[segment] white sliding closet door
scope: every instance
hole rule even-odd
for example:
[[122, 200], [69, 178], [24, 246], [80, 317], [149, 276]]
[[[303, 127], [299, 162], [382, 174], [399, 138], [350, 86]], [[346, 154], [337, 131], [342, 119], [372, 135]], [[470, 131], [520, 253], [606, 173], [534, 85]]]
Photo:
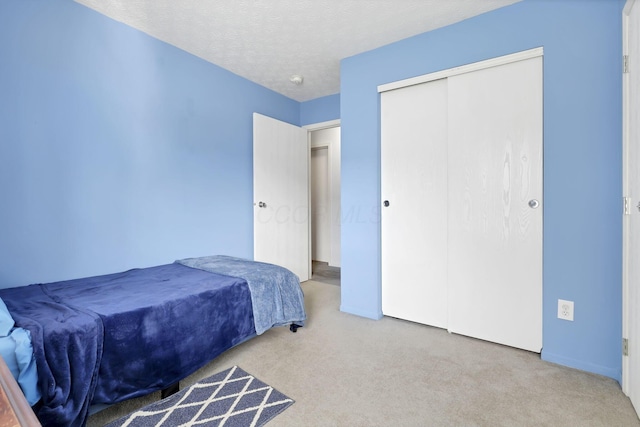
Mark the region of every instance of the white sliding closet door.
[[449, 331], [537, 352], [542, 348], [542, 64], [542, 57], [538, 57], [454, 76], [448, 79], [449, 204], [448, 247]]
[[447, 317], [447, 260], [446, 255], [447, 231], [447, 84], [445, 79], [382, 93], [382, 137], [381, 154], [382, 196], [388, 206], [382, 208], [382, 308], [383, 314], [439, 327], [446, 327]]
[[542, 320], [543, 120], [542, 49], [538, 48], [381, 86], [381, 185], [383, 206], [381, 231], [382, 281], [382, 310], [385, 315], [445, 328], [452, 332], [537, 352], [542, 349]]

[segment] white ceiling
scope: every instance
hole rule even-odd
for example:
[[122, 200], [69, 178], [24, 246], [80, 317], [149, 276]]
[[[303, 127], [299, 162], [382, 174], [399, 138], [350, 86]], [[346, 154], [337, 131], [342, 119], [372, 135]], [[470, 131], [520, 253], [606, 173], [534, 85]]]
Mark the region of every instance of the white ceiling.
[[[180, 0], [74, 0], [103, 14], [215, 64], [245, 78], [298, 101], [304, 101], [339, 92], [340, 60], [405, 38], [448, 25], [491, 10], [515, 3], [521, 0]], [[288, 80], [295, 74], [303, 75], [305, 81], [298, 87]]]

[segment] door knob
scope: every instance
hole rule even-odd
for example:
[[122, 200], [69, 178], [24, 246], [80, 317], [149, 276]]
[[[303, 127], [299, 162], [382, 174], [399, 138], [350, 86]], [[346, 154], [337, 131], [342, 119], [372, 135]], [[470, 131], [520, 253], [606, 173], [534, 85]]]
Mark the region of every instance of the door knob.
[[266, 208], [267, 206], [267, 204], [261, 201], [258, 204], [259, 207], [262, 208]]
[[383, 203], [384, 206], [387, 207], [390, 205], [389, 201], [387, 200], [386, 199]]
[[533, 199], [529, 201], [528, 204], [530, 208], [534, 209], [538, 208], [540, 204], [538, 200], [534, 199]]

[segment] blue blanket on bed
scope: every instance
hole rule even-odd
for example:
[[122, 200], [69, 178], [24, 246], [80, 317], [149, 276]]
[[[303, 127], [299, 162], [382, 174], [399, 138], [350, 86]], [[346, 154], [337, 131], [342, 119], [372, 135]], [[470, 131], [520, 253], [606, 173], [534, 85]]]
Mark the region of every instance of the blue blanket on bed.
[[[43, 425], [76, 426], [82, 425], [87, 413], [97, 380], [97, 374], [102, 355], [103, 333], [102, 321], [97, 314], [62, 303], [48, 295], [42, 286], [33, 285], [17, 288], [0, 290], [0, 294], [19, 326], [30, 331], [31, 338], [38, 371], [38, 381], [44, 404], [41, 407], [38, 415]], [[46, 355], [44, 341], [51, 343], [46, 348]]]
[[298, 277], [286, 268], [271, 264], [246, 260], [228, 256], [217, 255], [204, 257], [183, 259], [176, 262], [186, 266], [224, 275], [242, 278], [247, 281], [250, 289], [253, 308], [256, 334], [260, 335], [273, 326], [282, 326], [294, 323], [300, 326], [304, 326], [306, 315], [304, 307], [304, 299]]
[[166, 265], [83, 279], [0, 290], [0, 294], [18, 325], [30, 331], [35, 355], [43, 404], [36, 414], [44, 426], [83, 426], [91, 403], [113, 403], [166, 387], [190, 374], [224, 351], [255, 335], [250, 289], [244, 279], [198, 270], [174, 263]]

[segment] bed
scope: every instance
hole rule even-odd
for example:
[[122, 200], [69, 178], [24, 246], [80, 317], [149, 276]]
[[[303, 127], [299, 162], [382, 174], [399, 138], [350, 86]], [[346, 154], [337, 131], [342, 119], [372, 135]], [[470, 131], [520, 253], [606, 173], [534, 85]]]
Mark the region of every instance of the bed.
[[276, 326], [292, 325], [292, 330], [304, 324], [306, 317], [302, 292], [298, 278], [288, 270], [278, 266], [225, 256], [211, 256], [180, 260], [170, 264], [81, 279], [0, 290], [0, 295], [17, 327], [28, 331], [37, 373], [38, 390], [42, 398], [33, 408], [43, 425], [81, 426], [85, 424], [91, 405], [108, 405], [169, 387], [192, 373], [226, 350]]

